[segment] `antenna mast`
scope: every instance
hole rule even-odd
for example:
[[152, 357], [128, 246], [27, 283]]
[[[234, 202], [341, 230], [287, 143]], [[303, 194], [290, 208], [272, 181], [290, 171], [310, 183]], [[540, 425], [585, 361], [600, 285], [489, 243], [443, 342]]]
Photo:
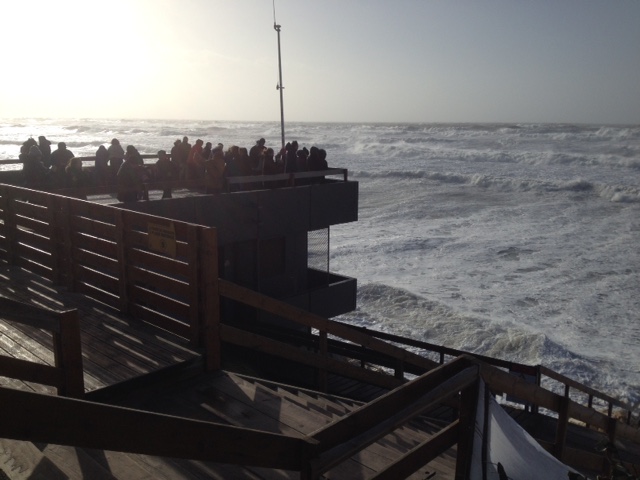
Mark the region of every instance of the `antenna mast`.
[[283, 95], [283, 91], [284, 87], [282, 84], [282, 66], [281, 57], [280, 40], [280, 36], [281, 26], [277, 24], [276, 20], [275, 9], [275, 0], [273, 0], [274, 26], [275, 31], [277, 32], [278, 48], [278, 55], [279, 77], [279, 82], [276, 87], [280, 94], [281, 127], [281, 135], [282, 147], [284, 150], [285, 144], [284, 116]]

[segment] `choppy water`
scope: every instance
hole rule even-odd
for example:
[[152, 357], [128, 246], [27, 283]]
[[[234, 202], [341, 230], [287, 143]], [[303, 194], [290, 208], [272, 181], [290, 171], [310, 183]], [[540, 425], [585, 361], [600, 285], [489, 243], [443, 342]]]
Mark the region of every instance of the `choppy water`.
[[[298, 140], [301, 146], [326, 148], [330, 166], [349, 168], [350, 178], [360, 182], [359, 222], [332, 227], [331, 270], [359, 278], [359, 308], [342, 320], [445, 345], [532, 364], [541, 363], [634, 404], [640, 400], [640, 126], [433, 124], [287, 124], [287, 140]], [[64, 141], [77, 156], [93, 155], [98, 146], [117, 136], [123, 145], [135, 144], [142, 153], [155, 153], [183, 136], [249, 147], [262, 136], [271, 147], [280, 144], [280, 123], [158, 121], [154, 120], [0, 120], [0, 158], [17, 158], [20, 143], [30, 136], [46, 135], [52, 142]]]

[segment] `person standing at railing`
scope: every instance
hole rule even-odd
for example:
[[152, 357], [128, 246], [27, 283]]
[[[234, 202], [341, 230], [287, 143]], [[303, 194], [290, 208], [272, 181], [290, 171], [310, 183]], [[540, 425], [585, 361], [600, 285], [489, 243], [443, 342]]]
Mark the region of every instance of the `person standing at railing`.
[[94, 171], [94, 176], [96, 185], [104, 186], [108, 183], [109, 175], [109, 168], [108, 164], [109, 160], [108, 151], [104, 145], [100, 145], [96, 152], [95, 156]]
[[224, 176], [225, 168], [224, 153], [221, 147], [212, 150], [211, 158], [205, 162], [207, 182], [207, 193], [218, 193], [223, 189], [224, 183]]
[[121, 166], [123, 164], [125, 152], [117, 138], [113, 138], [111, 141], [111, 144], [108, 149], [109, 165], [110, 165], [111, 175], [110, 183], [114, 182]]
[[31, 145], [27, 154], [21, 156], [23, 160], [23, 173], [25, 181], [25, 186], [28, 188], [44, 188], [48, 185], [50, 178], [50, 170], [46, 168], [42, 161], [42, 154], [37, 145]]
[[[177, 179], [177, 171], [174, 164], [169, 158], [165, 150], [160, 150], [158, 153], [158, 159], [155, 165], [155, 180], [162, 182], [169, 182]], [[172, 198], [171, 189], [170, 187], [163, 190], [163, 199], [168, 198]]]
[[44, 136], [39, 136], [38, 145], [40, 150], [42, 154], [42, 161], [45, 167], [49, 168], [50, 166], [51, 146], [51, 142]]
[[203, 140], [198, 139], [195, 144], [191, 149], [189, 156], [187, 160], [187, 180], [193, 180], [202, 179], [204, 176], [205, 170], [203, 154]]
[[77, 157], [74, 157], [69, 160], [68, 164], [65, 168], [65, 188], [80, 190], [71, 195], [81, 198], [86, 198], [86, 193], [81, 190], [89, 186], [89, 178], [87, 173], [83, 169], [83, 164], [81, 159]]
[[65, 170], [70, 159], [74, 157], [74, 154], [69, 150], [68, 150], [65, 142], [60, 142], [57, 149], [53, 151], [50, 158], [51, 160], [51, 165], [52, 179], [54, 188], [65, 188], [66, 181], [65, 176]]
[[192, 146], [189, 142], [187, 136], [184, 136], [180, 145], [181, 149], [180, 166], [180, 179], [183, 180], [187, 179], [188, 173], [188, 167], [187, 163], [191, 152]]
[[118, 189], [118, 200], [122, 202], [132, 202], [138, 200], [139, 193], [143, 190], [144, 186], [140, 175], [140, 171], [143, 167], [140, 166], [133, 155], [131, 156], [127, 156], [119, 169], [116, 177]]

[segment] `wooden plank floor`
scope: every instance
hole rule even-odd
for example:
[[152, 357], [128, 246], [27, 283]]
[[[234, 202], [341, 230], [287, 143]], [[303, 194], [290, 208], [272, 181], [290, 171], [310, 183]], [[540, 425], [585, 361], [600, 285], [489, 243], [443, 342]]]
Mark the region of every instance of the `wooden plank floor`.
[[[87, 392], [142, 375], [198, 357], [198, 353], [186, 340], [122, 314], [110, 307], [83, 295], [69, 292], [64, 288], [54, 286], [47, 280], [17, 267], [0, 265], [0, 295], [32, 305], [59, 310], [78, 308], [81, 333], [85, 388]], [[51, 365], [54, 363], [51, 334], [35, 328], [5, 321], [0, 311], [0, 354]], [[55, 388], [0, 377], [0, 385], [31, 390], [41, 393], [55, 393]]]

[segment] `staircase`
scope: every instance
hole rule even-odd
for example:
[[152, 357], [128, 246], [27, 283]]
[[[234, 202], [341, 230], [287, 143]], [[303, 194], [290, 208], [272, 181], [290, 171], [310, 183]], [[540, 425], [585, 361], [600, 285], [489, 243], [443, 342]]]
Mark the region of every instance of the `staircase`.
[[[121, 406], [300, 437], [307, 435], [358, 408], [361, 402], [223, 371], [212, 375], [202, 374], [131, 390], [128, 397], [119, 392], [113, 403]], [[220, 464], [182, 459], [152, 457], [143, 455], [5, 440], [0, 440], [0, 468], [10, 479], [146, 479], [199, 479], [222, 478], [274, 479], [299, 478], [298, 472]], [[372, 444], [360, 453], [326, 473], [324, 478], [367, 478], [427, 438], [440, 428], [438, 422], [422, 418], [401, 428]], [[409, 478], [453, 478], [455, 470], [455, 451], [451, 450]], [[111, 403], [104, 394], [100, 402]]]

